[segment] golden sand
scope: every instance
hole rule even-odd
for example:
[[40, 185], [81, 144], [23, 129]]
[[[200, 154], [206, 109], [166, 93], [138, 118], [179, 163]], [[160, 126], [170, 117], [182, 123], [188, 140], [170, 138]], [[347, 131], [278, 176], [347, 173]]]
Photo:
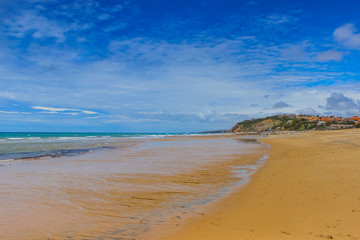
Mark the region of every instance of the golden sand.
[[266, 163], [252, 178], [249, 184], [230, 194], [225, 198], [211, 204], [200, 211], [185, 219], [174, 219], [151, 231], [142, 238], [147, 239], [191, 240], [212, 239], [224, 240], [231, 239], [241, 240], [252, 239], [346, 239], [360, 239], [360, 130], [345, 130], [343, 131], [334, 131], [299, 133], [295, 135], [270, 136], [262, 141], [271, 145], [270, 156]]

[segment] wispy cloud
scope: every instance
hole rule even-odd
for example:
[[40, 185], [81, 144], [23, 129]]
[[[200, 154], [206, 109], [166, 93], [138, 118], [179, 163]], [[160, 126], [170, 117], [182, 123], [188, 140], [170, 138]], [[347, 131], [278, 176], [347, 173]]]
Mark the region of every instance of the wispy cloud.
[[296, 113], [300, 114], [311, 115], [319, 115], [319, 112], [318, 112], [312, 108], [310, 107], [306, 108], [305, 108], [297, 110]]
[[11, 111], [0, 111], [0, 115], [1, 113], [4, 114], [32, 114], [28, 112], [23, 112]]
[[24, 37], [27, 35], [40, 39], [52, 37], [56, 39], [56, 41], [62, 42], [66, 39], [64, 34], [67, 30], [65, 26], [61, 26], [56, 22], [50, 20], [42, 16], [40, 16], [31, 11], [25, 11], [22, 15], [11, 18], [5, 20], [5, 24], [7, 27], [7, 34], [11, 36], [18, 37]]
[[58, 113], [74, 115], [83, 114], [98, 114], [97, 112], [86, 110], [77, 109], [65, 108], [46, 107], [43, 106], [33, 106], [30, 108], [37, 110], [45, 111], [42, 113]]
[[340, 62], [345, 54], [344, 52], [340, 52], [335, 50], [327, 50], [329, 51], [321, 52], [317, 55], [317, 60], [321, 62], [330, 61], [335, 61]]
[[281, 50], [282, 56], [286, 59], [291, 61], [302, 62], [309, 61], [310, 59], [309, 55], [308, 57], [306, 51], [309, 44], [305, 41], [306, 42], [302, 42], [294, 44], [285, 44], [282, 46], [280, 46], [284, 48], [282, 49]]
[[268, 24], [272, 24], [276, 25], [281, 24], [292, 22], [293, 23], [297, 21], [297, 18], [294, 17], [289, 15], [282, 14], [276, 13], [278, 14], [272, 14], [268, 15], [265, 19], [265, 22]]
[[13, 99], [15, 99], [15, 97], [13, 93], [9, 92], [0, 92], [0, 98]]

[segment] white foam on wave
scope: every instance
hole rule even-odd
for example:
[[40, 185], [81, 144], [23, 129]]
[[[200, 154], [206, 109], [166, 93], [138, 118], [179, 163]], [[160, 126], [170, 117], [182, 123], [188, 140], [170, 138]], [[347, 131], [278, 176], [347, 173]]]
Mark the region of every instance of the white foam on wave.
[[4, 160], [0, 160], [0, 163], [9, 162], [16, 160], [14, 159], [2, 159]]

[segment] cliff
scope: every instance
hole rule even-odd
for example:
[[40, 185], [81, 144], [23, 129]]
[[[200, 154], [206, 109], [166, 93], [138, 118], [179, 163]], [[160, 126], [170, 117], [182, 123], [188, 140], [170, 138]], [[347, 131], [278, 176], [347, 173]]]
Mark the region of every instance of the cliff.
[[234, 127], [233, 126], [229, 132], [230, 133], [251, 132], [261, 132], [275, 130], [282, 127], [289, 120], [278, 116], [274, 116], [272, 117], [262, 118], [251, 120], [247, 120], [237, 123]]

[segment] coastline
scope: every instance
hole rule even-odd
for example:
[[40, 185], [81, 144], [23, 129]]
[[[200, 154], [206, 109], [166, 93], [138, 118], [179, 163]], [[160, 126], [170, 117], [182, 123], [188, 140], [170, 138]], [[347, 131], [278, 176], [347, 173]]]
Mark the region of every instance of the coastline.
[[248, 184], [204, 208], [200, 213], [192, 215], [185, 219], [175, 219], [166, 223], [162, 227], [154, 229], [145, 235], [142, 239], [172, 240], [189, 239], [208, 239], [303, 239], [360, 239], [360, 163], [357, 158], [360, 154], [360, 130], [346, 130], [297, 133], [293, 135], [278, 135], [268, 136], [260, 141], [271, 145], [270, 156], [265, 165], [257, 171]]

